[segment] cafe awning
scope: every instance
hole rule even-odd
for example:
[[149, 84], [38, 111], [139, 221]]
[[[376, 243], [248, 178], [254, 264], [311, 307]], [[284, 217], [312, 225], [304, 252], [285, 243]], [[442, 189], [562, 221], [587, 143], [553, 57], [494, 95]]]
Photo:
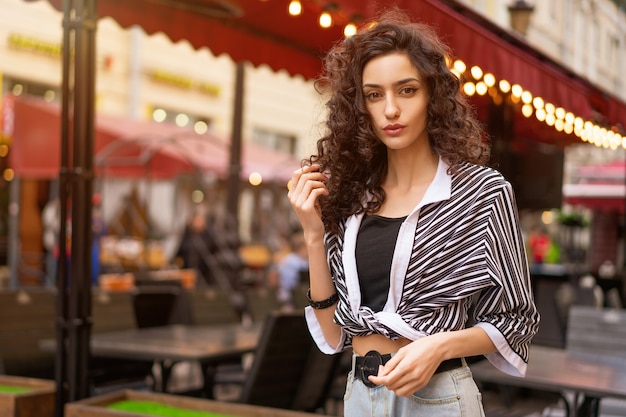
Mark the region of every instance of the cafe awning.
[[[210, 173], [219, 178], [225, 178], [228, 170], [229, 144], [228, 140], [210, 132], [198, 134], [190, 128], [183, 128], [173, 124], [134, 120], [126, 117], [107, 115], [96, 115], [94, 165], [97, 176], [171, 178], [180, 174], [196, 172]], [[16, 176], [29, 178], [56, 178], [59, 174], [60, 152], [60, 109], [58, 104], [31, 97], [19, 97], [4, 100], [12, 103], [4, 107], [4, 111], [10, 111], [13, 115], [13, 129], [10, 161]], [[243, 145], [242, 169], [241, 174], [242, 180], [247, 180], [251, 173], [260, 173], [264, 181], [287, 183], [293, 171], [299, 167], [299, 161], [291, 155], [247, 142]]]
[[[455, 0], [335, 0], [331, 13], [334, 19], [333, 27], [321, 29], [317, 20], [326, 2], [301, 0], [303, 10], [300, 16], [290, 16], [287, 11], [290, 0], [259, 1], [253, 0], [99, 0], [97, 4], [99, 17], [110, 16], [124, 28], [139, 24], [148, 34], [163, 32], [174, 42], [186, 40], [196, 48], [208, 47], [214, 55], [227, 54], [237, 62], [246, 61], [258, 66], [265, 64], [276, 70], [283, 70], [309, 78], [317, 77], [321, 69], [321, 58], [335, 42], [343, 37], [343, 28], [348, 22], [371, 18], [381, 10], [394, 5], [409, 12], [413, 18], [434, 26], [440, 35], [452, 48], [455, 58], [461, 59], [469, 68], [476, 66], [511, 84], [517, 84], [531, 93], [584, 119], [599, 120], [608, 128], [619, 125], [626, 126], [626, 104], [532, 47], [522, 37], [500, 27]], [[528, 119], [520, 117], [516, 124], [516, 134], [563, 145], [580, 141], [575, 135], [559, 132], [532, 117]], [[49, 0], [57, 9], [61, 10], [62, 0]]]
[[616, 211], [622, 214], [626, 212], [626, 161], [616, 161], [605, 164], [597, 165], [589, 165], [578, 167], [572, 183], [563, 185], [563, 194], [564, 202], [574, 206], [579, 206], [600, 211]]

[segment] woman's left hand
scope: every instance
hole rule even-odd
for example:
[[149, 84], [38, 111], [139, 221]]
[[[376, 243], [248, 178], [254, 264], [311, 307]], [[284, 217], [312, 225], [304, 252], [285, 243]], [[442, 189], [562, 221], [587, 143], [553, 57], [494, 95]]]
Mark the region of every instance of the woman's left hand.
[[384, 385], [390, 390], [394, 391], [397, 396], [409, 396], [417, 391], [427, 385], [437, 368], [444, 358], [441, 355], [441, 350], [439, 342], [439, 334], [422, 338], [412, 342], [400, 349], [385, 365], [380, 367], [377, 376], [370, 376], [369, 380], [378, 385]]

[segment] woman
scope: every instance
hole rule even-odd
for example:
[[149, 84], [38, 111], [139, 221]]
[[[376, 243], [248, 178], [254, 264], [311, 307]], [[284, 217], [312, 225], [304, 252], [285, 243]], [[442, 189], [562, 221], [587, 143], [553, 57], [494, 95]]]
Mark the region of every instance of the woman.
[[411, 23], [400, 11], [392, 11], [360, 33], [335, 45], [326, 58], [326, 75], [316, 84], [329, 92], [327, 134], [318, 141], [317, 152], [292, 178], [289, 198], [303, 228], [309, 258], [310, 286], [306, 315], [311, 333], [322, 352], [330, 354], [352, 348], [354, 356], [345, 396], [345, 416], [483, 416], [480, 394], [463, 357], [485, 355], [499, 370], [520, 376], [525, 373], [529, 344], [540, 320], [531, 293], [527, 263], [511, 185], [495, 170], [483, 166], [489, 156], [488, 145], [461, 92], [459, 81], [446, 66], [447, 49], [428, 26]]

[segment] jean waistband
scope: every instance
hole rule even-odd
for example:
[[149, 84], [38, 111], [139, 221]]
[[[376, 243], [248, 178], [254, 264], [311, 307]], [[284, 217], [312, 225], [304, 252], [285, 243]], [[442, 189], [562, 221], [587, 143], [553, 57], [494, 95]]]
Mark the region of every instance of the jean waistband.
[[[353, 373], [355, 378], [360, 380], [367, 386], [371, 388], [375, 387], [377, 385], [368, 380], [368, 376], [373, 375], [377, 375], [379, 366], [387, 363], [391, 359], [392, 355], [388, 354], [381, 355], [378, 351], [371, 351], [363, 356], [356, 356], [354, 359], [354, 368]], [[463, 358], [453, 358], [441, 362], [434, 374], [436, 374], [452, 370], [461, 367], [465, 365]]]

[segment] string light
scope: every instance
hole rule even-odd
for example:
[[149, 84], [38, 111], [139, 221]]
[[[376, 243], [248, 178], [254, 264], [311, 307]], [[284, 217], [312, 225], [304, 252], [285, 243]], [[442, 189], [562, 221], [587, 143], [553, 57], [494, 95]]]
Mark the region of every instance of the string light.
[[465, 72], [466, 68], [466, 64], [461, 60], [456, 60], [453, 65], [454, 69], [460, 74], [462, 74]]
[[478, 81], [480, 82], [476, 83], [476, 93], [482, 96], [486, 94], [488, 90], [488, 88], [484, 81]]
[[319, 19], [319, 25], [323, 28], [328, 28], [332, 26], [333, 19], [330, 13], [326, 11], [323, 11], [320, 16]]
[[249, 183], [254, 186], [257, 186], [261, 184], [263, 180], [261, 174], [257, 172], [252, 172], [249, 176]]
[[350, 37], [354, 36], [357, 32], [357, 28], [355, 24], [351, 22], [352, 23], [348, 23], [344, 28], [344, 36], [346, 37]]
[[483, 79], [485, 83], [488, 87], [493, 87], [495, 84], [496, 80], [494, 75], [490, 73], [485, 73]]
[[518, 84], [514, 84], [511, 88], [511, 94], [516, 97], [520, 99], [524, 91], [522, 87]]
[[500, 90], [505, 94], [509, 92], [511, 88], [511, 84], [506, 80], [500, 80], [499, 85]]
[[482, 69], [478, 66], [473, 66], [470, 70], [470, 72], [475, 80], [480, 80], [482, 77], [483, 73]]
[[301, 14], [302, 12], [302, 6], [299, 0], [293, 0], [289, 3], [288, 10], [290, 15], [293, 16], [297, 16]]
[[463, 89], [466, 95], [471, 96], [473, 96], [474, 95], [476, 91], [476, 87], [474, 83], [472, 82], [467, 82], [463, 85]]

